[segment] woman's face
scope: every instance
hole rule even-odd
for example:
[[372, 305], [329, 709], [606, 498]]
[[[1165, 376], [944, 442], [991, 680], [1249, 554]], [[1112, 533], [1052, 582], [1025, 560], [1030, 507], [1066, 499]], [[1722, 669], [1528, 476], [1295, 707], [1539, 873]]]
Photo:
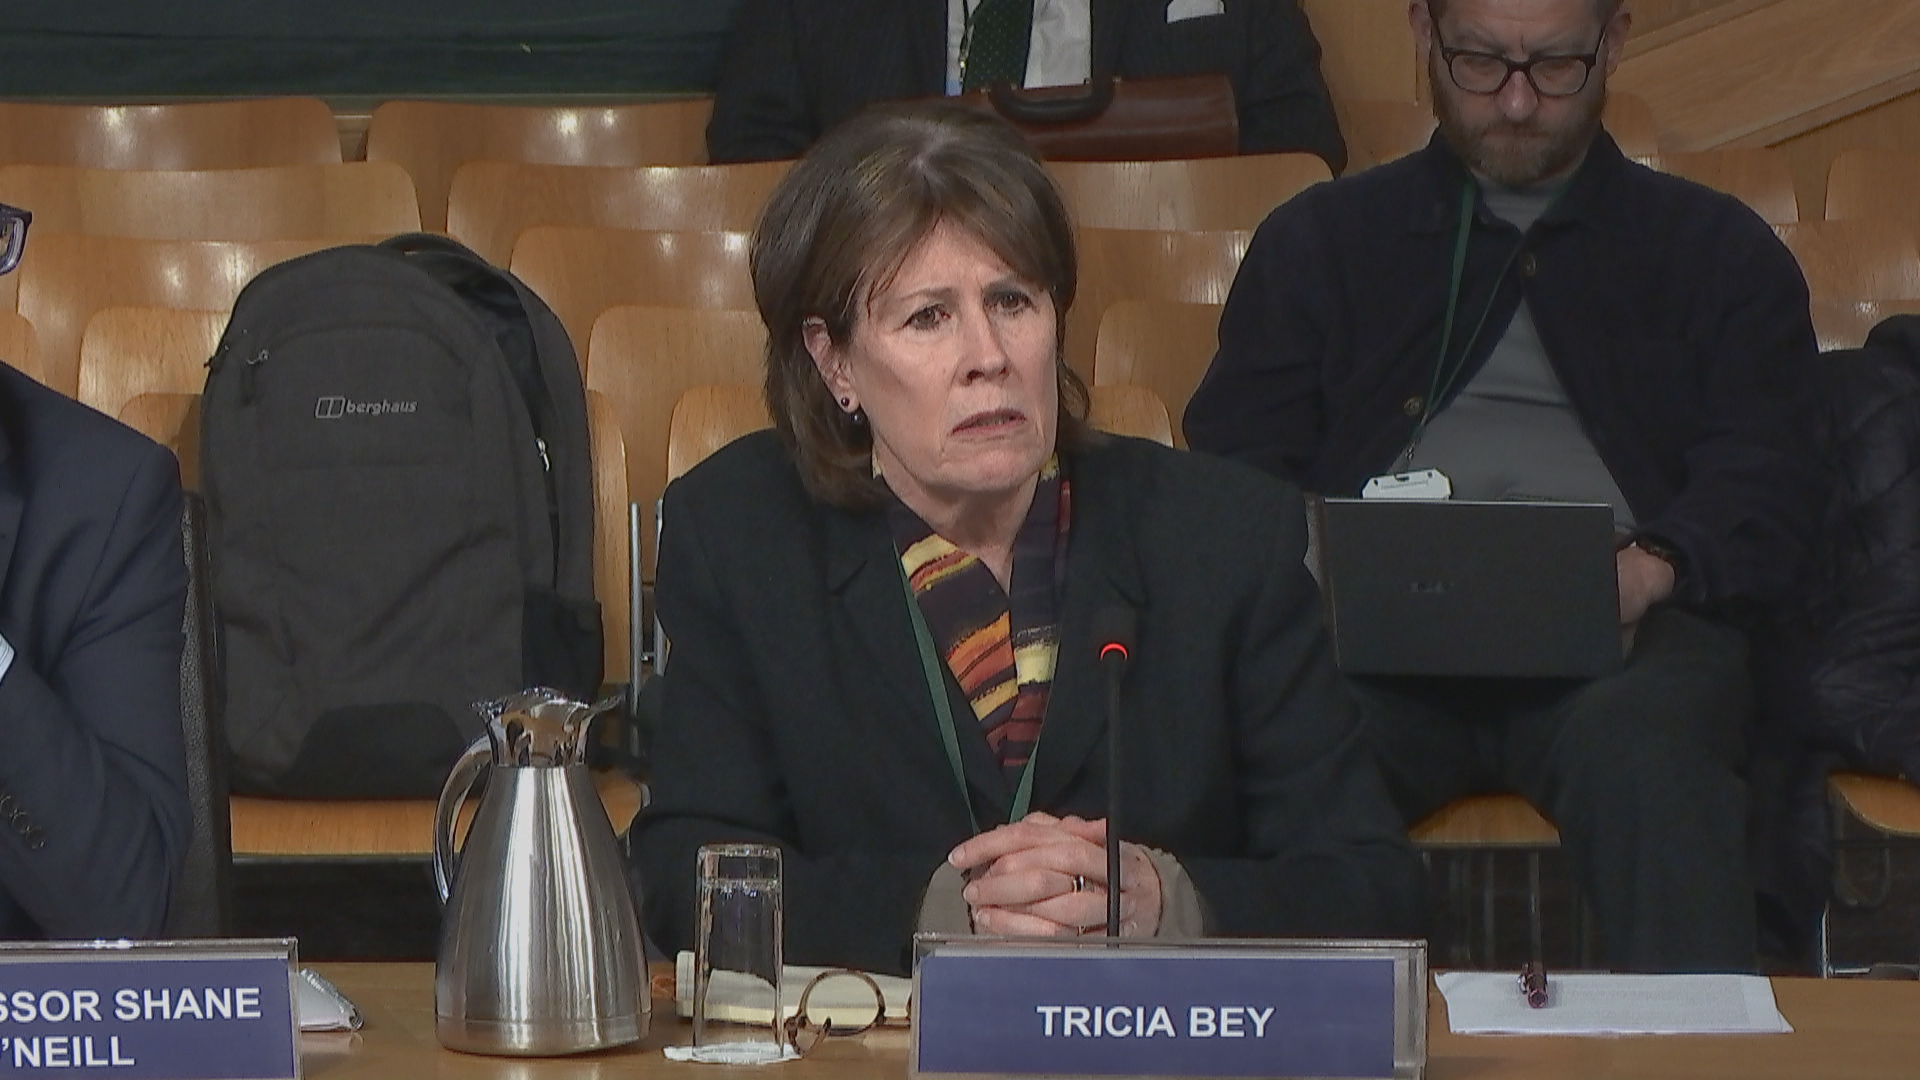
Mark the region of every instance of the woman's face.
[[925, 517], [931, 508], [960, 504], [973, 497], [1012, 494], [1035, 479], [1054, 447], [1057, 420], [1056, 317], [1051, 297], [1038, 283], [1021, 278], [976, 237], [942, 223], [911, 250], [891, 282], [858, 311], [851, 339], [843, 348], [834, 346], [823, 323], [809, 322], [805, 341], [830, 390], [850, 408], [864, 408], [872, 434], [876, 461], [896, 494]]

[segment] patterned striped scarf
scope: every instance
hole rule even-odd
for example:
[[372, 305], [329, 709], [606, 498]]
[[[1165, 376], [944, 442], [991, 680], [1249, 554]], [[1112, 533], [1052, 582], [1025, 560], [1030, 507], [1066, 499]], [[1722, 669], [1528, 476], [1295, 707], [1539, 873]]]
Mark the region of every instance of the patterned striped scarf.
[[1055, 456], [1044, 465], [1034, 498], [1014, 542], [1010, 596], [983, 562], [942, 538], [895, 496], [889, 499], [888, 522], [907, 578], [933, 641], [973, 709], [988, 744], [1012, 785], [1016, 784], [1037, 743], [1053, 677], [1059, 634], [1059, 609], [1065, 581], [1066, 547], [1070, 524], [1070, 487]]

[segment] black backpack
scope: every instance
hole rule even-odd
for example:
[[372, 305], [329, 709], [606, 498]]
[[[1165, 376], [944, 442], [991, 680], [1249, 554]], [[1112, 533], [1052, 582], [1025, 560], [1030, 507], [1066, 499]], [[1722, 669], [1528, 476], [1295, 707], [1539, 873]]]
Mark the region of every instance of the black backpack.
[[567, 334], [547, 306], [516, 279], [444, 237], [408, 234], [381, 244], [327, 249], [267, 269], [242, 291], [210, 366], [202, 407], [202, 482], [209, 503], [214, 592], [227, 660], [227, 719], [235, 790], [300, 797], [395, 797], [435, 795], [459, 751], [482, 729], [470, 703], [541, 684], [589, 701], [602, 682], [602, 643], [592, 572], [593, 498], [584, 389]]

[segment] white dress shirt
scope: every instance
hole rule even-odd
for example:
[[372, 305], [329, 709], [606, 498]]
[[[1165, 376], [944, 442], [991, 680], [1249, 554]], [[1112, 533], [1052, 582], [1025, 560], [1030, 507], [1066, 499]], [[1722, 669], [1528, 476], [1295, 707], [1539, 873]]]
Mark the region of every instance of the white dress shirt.
[[[1066, 86], [1087, 82], [1091, 72], [1091, 39], [1090, 0], [1035, 0], [1028, 63], [1023, 86], [1029, 87]], [[959, 56], [968, 18], [980, 0], [949, 0], [946, 81], [949, 94], [959, 93], [961, 82]]]

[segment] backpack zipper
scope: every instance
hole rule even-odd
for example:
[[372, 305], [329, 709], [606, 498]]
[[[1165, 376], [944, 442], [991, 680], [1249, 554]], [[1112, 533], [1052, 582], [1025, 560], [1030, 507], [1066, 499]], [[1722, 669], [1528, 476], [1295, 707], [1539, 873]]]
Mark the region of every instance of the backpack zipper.
[[[254, 402], [256, 395], [254, 370], [268, 359], [270, 350], [264, 347], [246, 359], [246, 367], [243, 373], [241, 394], [243, 403], [250, 404]], [[214, 353], [207, 361], [205, 366], [212, 372], [217, 372], [222, 368], [237, 342], [245, 337], [247, 330], [242, 327], [235, 338], [223, 339]]]
[[254, 404], [256, 397], [255, 374], [259, 366], [268, 361], [270, 350], [262, 347], [258, 352], [248, 357], [242, 376], [241, 400], [243, 404]]

